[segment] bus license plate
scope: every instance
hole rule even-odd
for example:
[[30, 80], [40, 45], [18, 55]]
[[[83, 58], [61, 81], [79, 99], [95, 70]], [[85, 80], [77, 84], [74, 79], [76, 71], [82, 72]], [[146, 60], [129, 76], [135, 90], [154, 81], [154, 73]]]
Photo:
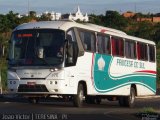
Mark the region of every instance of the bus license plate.
[[35, 82], [27, 82], [27, 85], [35, 85], [37, 83]]

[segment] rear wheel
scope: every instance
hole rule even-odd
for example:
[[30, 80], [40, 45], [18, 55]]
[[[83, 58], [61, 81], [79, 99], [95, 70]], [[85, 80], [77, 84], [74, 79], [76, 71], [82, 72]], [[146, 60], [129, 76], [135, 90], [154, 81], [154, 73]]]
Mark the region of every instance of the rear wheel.
[[83, 85], [81, 84], [79, 84], [78, 87], [77, 95], [74, 96], [74, 106], [78, 107], [82, 107], [83, 103], [84, 92]]
[[132, 87], [131, 86], [130, 95], [126, 97], [127, 96], [121, 97], [119, 98], [119, 102], [120, 106], [124, 106], [132, 108], [133, 106], [134, 108], [135, 103], [135, 99], [136, 93], [134, 88]]
[[125, 102], [126, 106], [131, 108], [134, 107], [135, 103], [135, 99], [136, 93], [134, 88], [132, 87], [131, 86], [130, 94], [127, 98], [126, 96]]

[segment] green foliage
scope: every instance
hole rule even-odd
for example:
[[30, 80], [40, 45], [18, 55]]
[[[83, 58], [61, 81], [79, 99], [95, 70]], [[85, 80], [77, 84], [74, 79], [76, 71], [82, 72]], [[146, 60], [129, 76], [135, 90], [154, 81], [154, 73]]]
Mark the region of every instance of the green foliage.
[[49, 13], [47, 14], [42, 14], [42, 15], [39, 19], [39, 21], [51, 21], [51, 14]]
[[151, 107], [146, 107], [142, 109], [141, 108], [140, 113], [151, 114], [155, 114], [156, 112], [156, 110]]
[[90, 23], [97, 24], [95, 25], [100, 25], [104, 26], [105, 21], [105, 17], [102, 15], [100, 15], [96, 16], [95, 14], [91, 14], [89, 17]]
[[7, 89], [7, 67], [6, 58], [4, 57], [2, 58], [0, 58], [0, 69], [1, 79], [1, 83], [4, 91], [5, 90]]
[[160, 41], [160, 23], [158, 23], [154, 25], [154, 33], [153, 40], [157, 43], [159, 43]]
[[105, 20], [105, 26], [110, 27], [121, 30], [124, 30], [125, 27], [127, 27], [128, 23], [127, 19], [125, 18], [116, 11], [106, 11]]
[[36, 12], [34, 11], [30, 11], [29, 14], [30, 17], [35, 18], [36, 18]]
[[9, 19], [8, 21], [7, 16], [3, 15], [0, 15], [0, 32], [7, 32], [11, 29], [9, 25]]
[[139, 22], [137, 26], [137, 28], [135, 32], [135, 36], [137, 36], [141, 38], [152, 40], [153, 40], [154, 31], [154, 27], [151, 22], [145, 21], [143, 22]]
[[7, 32], [15, 28], [19, 23], [19, 19], [17, 17], [18, 14], [16, 13], [15, 15], [11, 10], [8, 14], [4, 15], [0, 15], [0, 31], [1, 33], [4, 32], [2, 33]]

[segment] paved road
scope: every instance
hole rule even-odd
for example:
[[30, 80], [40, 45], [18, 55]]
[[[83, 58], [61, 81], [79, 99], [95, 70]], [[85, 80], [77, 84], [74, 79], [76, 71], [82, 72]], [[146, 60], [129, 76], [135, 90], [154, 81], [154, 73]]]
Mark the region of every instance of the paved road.
[[106, 100], [101, 103], [100, 105], [86, 104], [81, 108], [77, 108], [72, 106], [74, 105], [70, 102], [57, 102], [54, 100], [46, 100], [48, 101], [41, 100], [39, 104], [30, 104], [26, 99], [18, 98], [0, 98], [0, 119], [6, 120], [7, 119], [9, 120], [13, 118], [16, 119], [23, 119], [28, 120], [26, 119], [39, 120], [47, 119], [50, 120], [100, 120], [140, 120], [143, 118], [135, 116], [137, 112], [138, 113], [145, 107], [151, 107], [160, 112], [160, 97], [156, 98], [140, 98], [136, 100], [136, 105], [134, 108], [130, 109], [131, 108], [120, 107], [116, 101], [114, 102], [110, 102]]

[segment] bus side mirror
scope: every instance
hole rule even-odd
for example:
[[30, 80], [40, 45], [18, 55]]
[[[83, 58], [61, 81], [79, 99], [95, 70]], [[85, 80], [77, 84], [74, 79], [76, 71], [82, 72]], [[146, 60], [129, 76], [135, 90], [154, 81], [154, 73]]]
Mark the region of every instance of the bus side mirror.
[[72, 66], [74, 62], [73, 57], [74, 52], [73, 49], [74, 45], [73, 42], [71, 42], [70, 38], [72, 37], [68, 37], [71, 35], [67, 35], [67, 39], [65, 41], [65, 52], [66, 56], [65, 54], [65, 59], [66, 63], [65, 61], [66, 66]]
[[73, 62], [73, 51], [74, 53], [73, 48], [73, 43], [69, 43], [67, 46], [67, 62], [68, 64], [72, 64]]

